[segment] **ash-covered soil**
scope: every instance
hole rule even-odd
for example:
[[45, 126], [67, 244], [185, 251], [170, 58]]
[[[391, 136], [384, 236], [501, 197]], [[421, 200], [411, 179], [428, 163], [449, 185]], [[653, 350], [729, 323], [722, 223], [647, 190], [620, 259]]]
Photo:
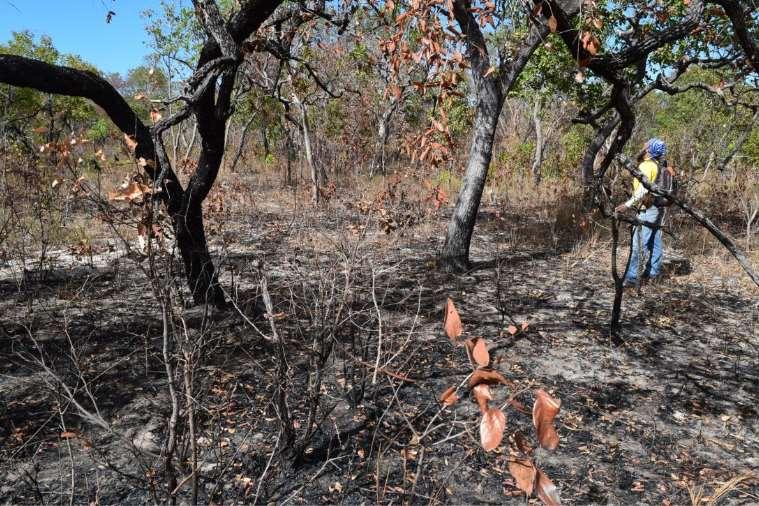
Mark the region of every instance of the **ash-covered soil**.
[[[460, 276], [440, 271], [435, 260], [446, 218], [439, 214], [384, 234], [381, 217], [335, 201], [321, 212], [269, 203], [262, 194], [254, 211], [236, 214], [222, 224], [214, 246], [221, 263], [222, 281], [236, 305], [223, 312], [176, 307], [188, 338], [202, 343], [202, 359], [194, 371], [200, 503], [519, 504], [525, 501], [507, 470], [516, 431], [534, 442], [530, 410], [536, 389], [543, 388], [562, 401], [556, 425], [561, 440], [557, 451], [536, 450], [536, 463], [558, 487], [564, 504], [689, 504], [696, 494], [731, 504], [759, 503], [759, 372], [757, 291], [724, 276], [675, 275], [624, 297], [623, 344], [610, 342], [607, 329], [613, 292], [608, 267], [608, 244], [573, 249], [554, 239], [555, 224], [519, 218], [516, 210], [486, 209], [474, 237], [473, 270]], [[111, 255], [73, 268], [67, 258], [56, 276], [20, 280], [7, 268], [0, 283], [0, 501], [7, 503], [143, 504], [167, 499], [162, 454], [171, 407], [163, 358], [161, 312], [135, 256]], [[492, 388], [496, 401], [507, 405], [506, 437], [498, 450], [486, 454], [479, 446], [479, 410], [463, 387], [460, 402], [441, 411], [437, 398], [447, 387], [460, 385], [472, 370], [464, 348], [452, 346], [441, 328], [446, 297], [455, 300], [467, 335], [487, 338], [493, 364], [512, 384]], [[190, 501], [186, 412], [180, 411], [177, 481], [173, 493], [179, 503]], [[265, 272], [274, 305], [274, 325], [285, 346], [273, 343], [270, 321], [260, 317], [260, 273]], [[85, 409], [100, 415], [107, 427], [83, 418], [71, 396]], [[283, 397], [292, 420], [289, 435], [280, 422]]]

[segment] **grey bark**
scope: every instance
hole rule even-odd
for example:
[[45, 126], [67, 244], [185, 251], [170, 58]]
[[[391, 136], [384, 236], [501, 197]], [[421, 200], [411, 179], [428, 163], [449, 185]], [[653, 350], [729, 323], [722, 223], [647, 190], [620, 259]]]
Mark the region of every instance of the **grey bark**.
[[467, 45], [467, 58], [471, 66], [476, 101], [474, 125], [467, 166], [462, 186], [447, 230], [446, 239], [440, 255], [440, 264], [445, 270], [462, 271], [468, 269], [470, 244], [491, 160], [495, 132], [506, 94], [511, 88], [532, 54], [542, 42], [549, 30], [545, 25], [533, 26], [528, 35], [511, 59], [503, 59], [497, 72], [492, 72], [486, 42], [477, 22], [469, 9], [468, 3], [459, 0], [454, 3], [454, 13]]
[[243, 150], [245, 145], [247, 134], [255, 116], [251, 115], [251, 116], [246, 123], [243, 128], [241, 133], [238, 147], [235, 156], [231, 165], [230, 171], [234, 172], [239, 161], [242, 155]]
[[308, 117], [306, 105], [301, 101], [297, 94], [293, 92], [291, 96], [293, 102], [297, 108], [300, 114], [300, 128], [303, 141], [305, 158], [309, 169], [312, 186], [312, 198], [315, 204], [319, 202], [319, 175], [316, 168], [313, 157], [310, 130], [308, 121]]
[[377, 169], [381, 170], [382, 174], [386, 174], [386, 149], [389, 136], [389, 126], [392, 116], [397, 108], [399, 101], [393, 97], [389, 106], [383, 112], [378, 120], [377, 139], [375, 150], [375, 156], [368, 176], [373, 177]]
[[543, 134], [542, 123], [540, 116], [542, 105], [542, 101], [540, 97], [536, 98], [533, 106], [532, 115], [536, 138], [535, 152], [532, 167], [532, 171], [533, 179], [536, 184], [541, 182], [541, 169], [543, 161], [543, 157], [545, 144], [545, 139]]

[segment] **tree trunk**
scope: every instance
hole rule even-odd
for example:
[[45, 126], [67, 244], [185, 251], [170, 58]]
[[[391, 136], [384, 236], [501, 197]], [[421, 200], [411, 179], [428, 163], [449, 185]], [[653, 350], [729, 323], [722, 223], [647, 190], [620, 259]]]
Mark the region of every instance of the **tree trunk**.
[[471, 73], [477, 100], [473, 135], [464, 182], [448, 226], [446, 238], [440, 259], [441, 267], [447, 270], [463, 270], [468, 268], [469, 247], [492, 156], [493, 142], [505, 95], [513, 86], [533, 52], [543, 42], [549, 31], [547, 25], [534, 25], [511, 57], [501, 57], [497, 74], [492, 72], [490, 59], [487, 49], [487, 43], [478, 23], [471, 11], [469, 3], [464, 0], [455, 0], [453, 4], [455, 17], [465, 38], [467, 49], [466, 57], [471, 65]]
[[186, 216], [178, 215], [174, 217], [174, 224], [177, 243], [183, 261], [188, 282], [193, 295], [193, 299], [196, 304], [203, 304], [207, 302], [212, 305], [222, 308], [225, 304], [224, 294], [219, 285], [212, 258], [208, 249], [201, 209], [199, 208], [190, 211], [189, 209]]
[[301, 131], [303, 139], [304, 148], [306, 161], [309, 168], [312, 185], [312, 198], [315, 204], [319, 202], [319, 174], [315, 165], [313, 158], [310, 130], [308, 122], [307, 107], [293, 95], [300, 111], [301, 115]]
[[376, 169], [380, 169], [383, 175], [386, 174], [386, 152], [387, 142], [389, 135], [389, 122], [398, 105], [399, 102], [393, 98], [389, 107], [382, 112], [378, 124], [377, 141], [375, 149], [375, 155], [371, 167], [369, 176], [373, 177]]
[[477, 102], [473, 137], [471, 143], [467, 167], [463, 183], [447, 231], [446, 240], [440, 256], [443, 269], [457, 271], [466, 270], [469, 266], [469, 249], [478, 211], [492, 156], [493, 141], [504, 98], [500, 82], [494, 79], [482, 78], [477, 89]]
[[267, 129], [266, 125], [261, 125], [260, 130], [261, 136], [264, 149], [264, 159], [267, 160], [270, 154], [270, 149], [269, 142], [267, 134]]
[[536, 98], [533, 108], [532, 115], [535, 130], [536, 138], [535, 152], [532, 167], [532, 171], [533, 179], [536, 184], [540, 183], [541, 179], [541, 168], [543, 160], [544, 144], [544, 137], [542, 127], [542, 122], [540, 117], [540, 113], [542, 105], [542, 101], [540, 98]]
[[295, 150], [293, 142], [291, 130], [288, 126], [286, 121], [284, 121], [283, 125], [285, 133], [286, 143], [286, 184], [288, 187], [293, 185], [292, 174], [292, 162], [296, 158], [295, 154]]
[[[247, 135], [250, 127], [255, 117], [256, 116], [251, 116], [248, 120], [244, 126], [240, 136], [240, 139], [235, 156], [231, 165], [230, 170], [232, 172], [234, 172], [243, 152], [246, 140]], [[267, 156], [268, 154], [268, 147], [267, 149]]]

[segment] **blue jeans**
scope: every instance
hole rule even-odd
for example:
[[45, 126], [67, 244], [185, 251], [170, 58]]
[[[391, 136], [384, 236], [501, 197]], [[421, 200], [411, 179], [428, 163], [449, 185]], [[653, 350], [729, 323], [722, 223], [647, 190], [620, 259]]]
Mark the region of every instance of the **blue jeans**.
[[[643, 258], [647, 260], [641, 276], [653, 279], [661, 274], [663, 250], [662, 232], [660, 228], [654, 229], [644, 226], [636, 226], [634, 230], [630, 258], [625, 280], [629, 282], [636, 282], [638, 273], [641, 249], [643, 254]], [[665, 210], [652, 206], [637, 215], [637, 219], [642, 222], [652, 223], [657, 226], [661, 226]]]

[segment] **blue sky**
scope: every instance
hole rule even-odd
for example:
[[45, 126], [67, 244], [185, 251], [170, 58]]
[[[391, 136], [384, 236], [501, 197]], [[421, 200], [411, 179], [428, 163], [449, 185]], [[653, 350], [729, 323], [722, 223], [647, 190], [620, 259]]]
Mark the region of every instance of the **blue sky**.
[[[0, 41], [7, 42], [13, 31], [31, 30], [37, 36], [45, 34], [51, 37], [56, 48], [61, 52], [77, 54], [106, 72], [124, 72], [128, 69], [140, 64], [148, 52], [142, 12], [151, 8], [155, 10], [159, 7], [159, 0], [0, 0]], [[106, 14], [110, 9], [116, 13], [110, 24], [106, 24]]]

